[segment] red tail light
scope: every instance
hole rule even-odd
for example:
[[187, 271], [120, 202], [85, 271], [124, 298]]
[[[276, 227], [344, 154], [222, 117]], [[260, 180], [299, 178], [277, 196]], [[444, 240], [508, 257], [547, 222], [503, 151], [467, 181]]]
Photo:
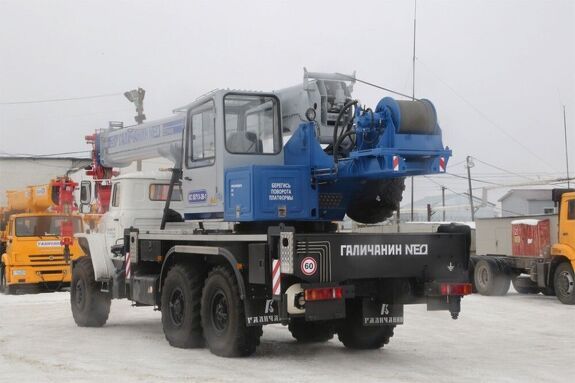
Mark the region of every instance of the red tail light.
[[328, 288], [322, 288], [306, 289], [304, 295], [306, 301], [317, 301], [326, 300], [343, 299], [343, 289], [340, 287], [330, 287]]
[[472, 293], [472, 285], [469, 283], [442, 283], [440, 287], [441, 295], [448, 296], [454, 296], [452, 295], [459, 296], [468, 295]]

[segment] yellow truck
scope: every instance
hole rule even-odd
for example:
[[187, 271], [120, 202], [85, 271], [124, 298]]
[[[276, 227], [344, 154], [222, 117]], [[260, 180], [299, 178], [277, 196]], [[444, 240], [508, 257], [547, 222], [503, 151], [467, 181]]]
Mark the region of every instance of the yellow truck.
[[[479, 220], [476, 227], [476, 233], [477, 243], [494, 243], [508, 241], [506, 246], [499, 243], [500, 249], [506, 247], [511, 248], [515, 245], [519, 245], [511, 254], [491, 253], [484, 253], [472, 257], [472, 270], [471, 275], [476, 289], [481, 295], [501, 296], [506, 294], [512, 283], [515, 290], [521, 294], [535, 294], [556, 295], [559, 301], [565, 304], [575, 305], [575, 189], [553, 189], [552, 198], [558, 209], [556, 238], [550, 238], [549, 220], [525, 219], [514, 221], [519, 224], [537, 226], [547, 220], [545, 235], [546, 240], [541, 242], [538, 249], [535, 233], [522, 234], [518, 232], [505, 237], [498, 237], [499, 229], [491, 227], [488, 231]], [[520, 245], [525, 243], [532, 245], [531, 249], [536, 249], [536, 254], [530, 253], [526, 247], [522, 249]], [[534, 221], [525, 223], [519, 221]]]
[[23, 290], [24, 287], [36, 287], [40, 289], [57, 290], [71, 283], [70, 262], [84, 254], [73, 237], [74, 233], [82, 232], [82, 220], [74, 205], [73, 192], [76, 184], [68, 178], [57, 178], [44, 185], [30, 186], [21, 191], [6, 191], [7, 207], [0, 207], [0, 292], [8, 294]]
[[553, 283], [556, 295], [561, 302], [567, 304], [575, 304], [575, 205], [575, 190], [570, 189], [564, 190], [557, 189], [553, 191], [553, 198], [555, 202], [559, 204], [559, 213], [558, 242], [551, 247], [551, 255], [556, 260]]

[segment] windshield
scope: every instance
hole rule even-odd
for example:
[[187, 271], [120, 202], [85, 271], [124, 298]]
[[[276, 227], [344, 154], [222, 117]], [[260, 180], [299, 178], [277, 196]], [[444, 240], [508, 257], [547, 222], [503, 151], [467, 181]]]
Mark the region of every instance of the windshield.
[[281, 150], [281, 138], [279, 122], [279, 109], [277, 99], [271, 96], [232, 94], [227, 94], [224, 99], [226, 146], [227, 150], [231, 153], [238, 154], [278, 154]]
[[15, 223], [15, 233], [17, 237], [49, 236], [58, 236], [60, 233], [60, 226], [63, 221], [70, 220], [73, 222], [75, 234], [82, 231], [82, 230], [80, 217], [52, 216], [32, 216], [28, 217], [24, 217], [16, 218]]

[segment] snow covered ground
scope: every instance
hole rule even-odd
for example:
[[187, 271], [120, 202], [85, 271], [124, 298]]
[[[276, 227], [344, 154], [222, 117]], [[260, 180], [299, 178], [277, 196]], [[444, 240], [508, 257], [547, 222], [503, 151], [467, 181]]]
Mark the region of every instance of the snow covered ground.
[[77, 328], [70, 313], [68, 292], [10, 296], [0, 295], [0, 382], [70, 382], [83, 381], [106, 382], [274, 382], [555, 382], [571, 381], [575, 375], [575, 306], [564, 306], [553, 297], [519, 295], [511, 292], [507, 297], [486, 297], [475, 295], [464, 299], [460, 319], [454, 322], [447, 312], [426, 312], [424, 306], [410, 306], [405, 309], [405, 325], [398, 327], [391, 342], [381, 350], [354, 352], [346, 349], [335, 339], [325, 344], [301, 345], [295, 343], [286, 328], [279, 325], [265, 327], [261, 345], [254, 356], [244, 359], [226, 359], [213, 356], [207, 349], [185, 350], [170, 347], [163, 337], [159, 313], [149, 308], [132, 308], [127, 301], [114, 301], [108, 323], [104, 328]]

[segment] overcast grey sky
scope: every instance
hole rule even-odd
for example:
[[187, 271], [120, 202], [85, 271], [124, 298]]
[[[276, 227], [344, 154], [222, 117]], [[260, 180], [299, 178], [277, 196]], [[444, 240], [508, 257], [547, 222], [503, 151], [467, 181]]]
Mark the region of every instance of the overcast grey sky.
[[[404, 92], [411, 93], [413, 18], [413, 1], [214, 1], [46, 1], [16, 0], [0, 2], [0, 154], [26, 153], [39, 154], [88, 150], [83, 137], [113, 120], [133, 121], [133, 108], [122, 96], [54, 103], [5, 105], [12, 102], [118, 93], [140, 86], [146, 89], [145, 109], [148, 119], [165, 117], [175, 108], [214, 88], [274, 90], [301, 82], [303, 70], [350, 73], [356, 69], [358, 78]], [[512, 177], [480, 163], [472, 170], [479, 178], [496, 182], [518, 181], [536, 177], [565, 176], [562, 105], [566, 104], [572, 175], [575, 174], [575, 0], [458, 1], [418, 0], [416, 96], [429, 98], [435, 103], [444, 135], [444, 143], [455, 151], [450, 172], [464, 174], [462, 162], [467, 154], [523, 176]], [[354, 96], [372, 107], [386, 93], [364, 85], [356, 85]], [[444, 175], [433, 179], [458, 191], [465, 191], [465, 181]], [[436, 184], [422, 179], [418, 192], [419, 196], [439, 190]]]

